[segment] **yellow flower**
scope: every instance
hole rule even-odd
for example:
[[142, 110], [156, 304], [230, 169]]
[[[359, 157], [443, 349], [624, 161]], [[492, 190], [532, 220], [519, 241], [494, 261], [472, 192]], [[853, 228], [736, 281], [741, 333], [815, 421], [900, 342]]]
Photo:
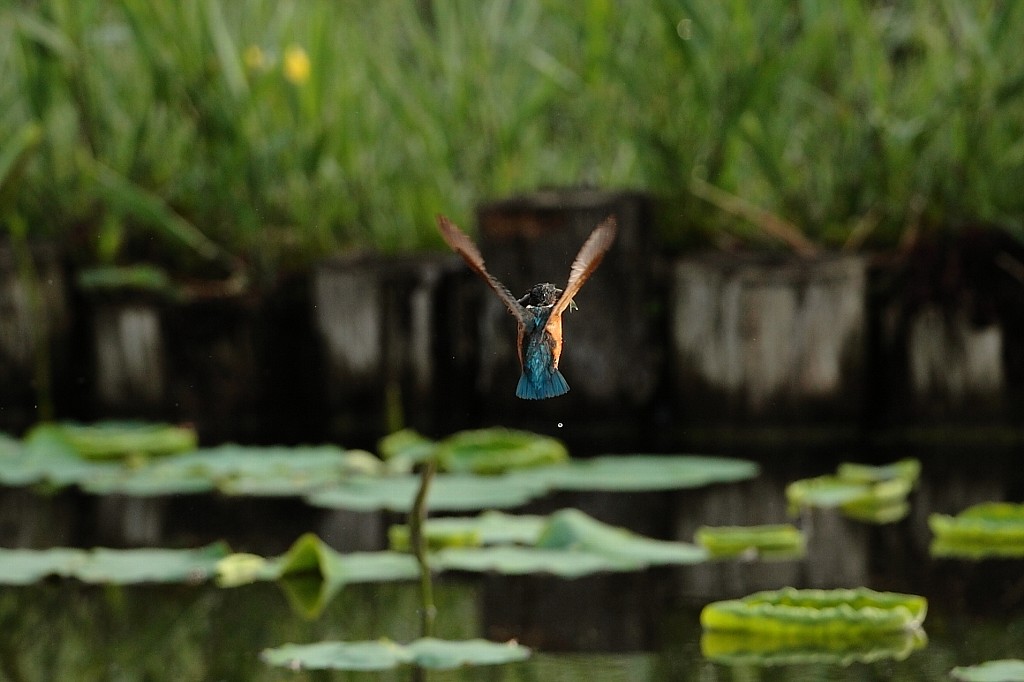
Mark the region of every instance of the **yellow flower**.
[[285, 78], [295, 84], [300, 85], [304, 83], [309, 79], [311, 67], [310, 61], [308, 56], [303, 48], [296, 45], [292, 45], [287, 48], [284, 54], [283, 69]]
[[265, 69], [267, 65], [267, 59], [265, 54], [261, 48], [257, 45], [250, 45], [244, 51], [242, 56], [244, 65], [251, 71], [261, 71]]

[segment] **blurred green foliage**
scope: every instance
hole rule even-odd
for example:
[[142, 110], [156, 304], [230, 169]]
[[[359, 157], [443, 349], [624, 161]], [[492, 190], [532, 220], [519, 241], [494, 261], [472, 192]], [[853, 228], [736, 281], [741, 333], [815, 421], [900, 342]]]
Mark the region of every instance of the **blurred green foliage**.
[[[477, 202], [543, 186], [585, 184], [650, 190], [665, 199], [664, 236], [673, 244], [720, 236], [723, 225], [752, 243], [770, 242], [762, 231], [690, 192], [708, 185], [782, 219], [818, 244], [866, 248], [892, 246], [909, 231], [985, 223], [1024, 233], [1024, 5], [1014, 2], [811, 0], [789, 3], [730, 0], [663, 0], [653, 3], [431, 0], [364, 3], [195, 0], [156, 4], [132, 0], [16, 0], [0, 10], [0, 156], [18, 168], [18, 191], [0, 221], [24, 220], [33, 233], [67, 238], [89, 264], [152, 258], [188, 272], [224, 272], [244, 263], [258, 282], [335, 249], [369, 247], [391, 251], [435, 246], [432, 215], [441, 210], [465, 224]], [[22, 142], [38, 125], [43, 137], [36, 147]]]

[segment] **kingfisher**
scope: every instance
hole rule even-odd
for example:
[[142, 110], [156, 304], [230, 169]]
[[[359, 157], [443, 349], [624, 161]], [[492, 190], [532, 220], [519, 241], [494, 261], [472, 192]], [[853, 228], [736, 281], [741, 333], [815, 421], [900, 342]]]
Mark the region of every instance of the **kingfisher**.
[[516, 299], [506, 287], [486, 270], [480, 251], [468, 236], [443, 215], [437, 215], [437, 222], [440, 233], [446, 242], [493, 290], [518, 322], [517, 350], [522, 372], [516, 391], [517, 398], [533, 400], [551, 398], [565, 394], [570, 389], [558, 366], [563, 345], [562, 326], [562, 315], [565, 310], [576, 308], [573, 299], [587, 279], [592, 275], [615, 239], [617, 228], [616, 217], [610, 216], [596, 227], [580, 249], [571, 266], [567, 284], [562, 290], [550, 283], [540, 283], [533, 286], [523, 297]]

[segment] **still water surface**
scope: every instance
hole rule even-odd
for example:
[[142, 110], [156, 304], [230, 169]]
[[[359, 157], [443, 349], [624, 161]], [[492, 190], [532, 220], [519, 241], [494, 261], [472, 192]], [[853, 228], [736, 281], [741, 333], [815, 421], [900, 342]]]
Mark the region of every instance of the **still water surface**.
[[[411, 670], [368, 673], [295, 672], [264, 666], [257, 657], [260, 650], [287, 642], [310, 642], [328, 639], [373, 639], [385, 636], [401, 641], [416, 637], [418, 593], [413, 585], [363, 585], [346, 587], [315, 620], [298, 615], [279, 586], [264, 583], [230, 590], [211, 587], [94, 587], [67, 581], [1, 590], [0, 604], [0, 679], [20, 682], [60, 680], [254, 680], [411, 680]], [[438, 592], [439, 636], [450, 638], [500, 637], [521, 626], [520, 641], [540, 648], [530, 661], [507, 666], [427, 673], [425, 679], [440, 681], [470, 680], [515, 681], [585, 680], [592, 682], [691, 680], [942, 680], [953, 666], [1024, 654], [1024, 617], [1012, 613], [978, 615], [934, 603], [925, 624], [929, 645], [901, 660], [886, 659], [869, 662], [729, 666], [710, 662], [701, 653], [697, 606], [685, 599], [645, 600], [643, 612], [618, 613], [611, 607], [600, 621], [580, 617], [569, 607], [551, 630], [557, 632], [578, 631], [578, 642], [553, 638], [540, 623], [522, 621], [520, 604], [488, 609], [500, 593], [521, 595], [520, 589], [503, 590], [502, 579], [444, 579]], [[560, 596], [558, 585], [571, 586], [571, 582], [538, 579], [545, 584], [535, 595], [557, 602], [579, 598], [579, 589]], [[632, 588], [657, 587], [674, 578], [669, 571], [628, 580]], [[585, 578], [598, 597], [621, 581], [615, 577]]]
[[[973, 562], [929, 559], [927, 517], [930, 512], [955, 513], [976, 502], [998, 499], [1020, 500], [1024, 491], [1020, 444], [996, 448], [799, 449], [714, 452], [758, 459], [765, 472], [754, 481], [681, 492], [635, 496], [584, 494], [553, 496], [526, 509], [537, 514], [573, 505], [598, 518], [652, 536], [690, 541], [698, 524], [729, 525], [788, 521], [783, 491], [788, 480], [831, 472], [839, 460], [885, 462], [911, 455], [922, 459], [923, 473], [908, 519], [882, 527], [847, 522], [830, 513], [800, 518], [801, 526], [812, 531], [807, 560], [799, 562], [714, 564], [567, 580], [539, 577], [463, 576], [446, 574], [437, 581], [438, 637], [516, 639], [536, 651], [530, 661], [505, 666], [427, 673], [418, 678], [408, 669], [379, 673], [296, 672], [268, 667], [259, 660], [259, 651], [285, 643], [388, 638], [405, 642], [418, 637], [418, 591], [413, 584], [352, 585], [341, 590], [315, 619], [301, 614], [278, 584], [260, 584], [232, 589], [203, 586], [96, 587], [59, 579], [28, 587], [0, 587], [0, 682], [101, 681], [147, 682], [180, 681], [482, 680], [497, 682], [587, 681], [947, 680], [950, 668], [994, 659], [1024, 656], [1024, 560]], [[698, 610], [707, 602], [787, 585], [806, 587], [857, 585], [923, 594], [929, 599], [926, 646], [902, 657], [854, 657], [846, 661], [724, 665], [702, 655]], [[218, 521], [243, 508], [246, 518], [228, 523], [278, 537], [281, 550], [316, 520], [299, 511], [259, 501], [268, 518], [255, 518], [250, 503], [212, 500], [213, 506], [186, 498], [165, 506], [163, 546], [194, 546], [223, 537], [238, 551], [261, 550], [248, 536], [232, 537]], [[195, 516], [195, 527], [180, 527]]]

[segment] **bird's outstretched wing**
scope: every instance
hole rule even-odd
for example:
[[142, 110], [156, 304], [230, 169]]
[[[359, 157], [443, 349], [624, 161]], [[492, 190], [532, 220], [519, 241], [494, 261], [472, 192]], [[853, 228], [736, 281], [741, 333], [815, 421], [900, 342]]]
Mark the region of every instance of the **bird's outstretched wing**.
[[477, 273], [491, 288], [498, 296], [510, 311], [521, 323], [525, 324], [529, 321], [529, 317], [525, 309], [514, 297], [507, 288], [487, 271], [484, 264], [484, 260], [478, 249], [471, 239], [454, 224], [443, 215], [437, 215], [437, 222], [440, 233], [448, 245], [463, 258], [469, 267]]
[[554, 319], [568, 307], [582, 286], [595, 270], [614, 241], [617, 231], [617, 222], [615, 216], [610, 216], [597, 226], [580, 249], [571, 267], [568, 281], [561, 296], [554, 306], [548, 319]]

